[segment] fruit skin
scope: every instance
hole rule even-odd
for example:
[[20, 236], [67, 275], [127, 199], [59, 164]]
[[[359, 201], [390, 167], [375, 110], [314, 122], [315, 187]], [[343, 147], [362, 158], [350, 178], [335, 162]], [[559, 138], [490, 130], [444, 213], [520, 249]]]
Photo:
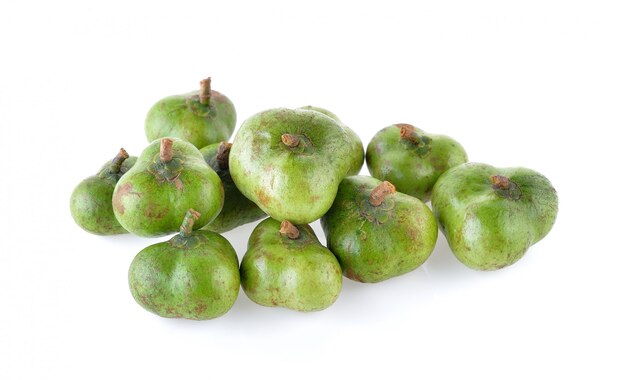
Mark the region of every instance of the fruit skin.
[[125, 229], [136, 235], [150, 237], [165, 235], [176, 231], [187, 210], [193, 206], [202, 215], [195, 225], [199, 228], [207, 224], [217, 216], [223, 206], [224, 192], [219, 177], [208, 165], [199, 151], [190, 143], [177, 139], [172, 139], [173, 160], [165, 164], [160, 157], [160, 149], [161, 141], [157, 140], [152, 143], [142, 152], [134, 166], [118, 181], [113, 194], [113, 208], [117, 219]]
[[[243, 123], [235, 137], [230, 154], [230, 171], [235, 184], [242, 194], [255, 203], [267, 214], [277, 220], [287, 220], [296, 224], [305, 224], [318, 219], [330, 208], [340, 182], [349, 168], [350, 162], [345, 158], [350, 156], [351, 148], [348, 136], [342, 127], [334, 120], [316, 111], [280, 108], [265, 111], [252, 116]], [[291, 147], [282, 141], [285, 135], [292, 139], [299, 139], [296, 146]]]
[[115, 186], [120, 177], [126, 172], [135, 164], [137, 157], [132, 156], [125, 158], [119, 167], [115, 162], [119, 155], [114, 160], [104, 164], [96, 175], [88, 177], [79, 183], [73, 191], [70, 200], [70, 210], [73, 218], [78, 225], [86, 231], [98, 235], [111, 235], [128, 233], [119, 223], [115, 217], [112, 205], [112, 197]]
[[256, 227], [250, 237], [247, 251], [240, 266], [242, 287], [249, 298], [256, 303], [265, 306], [278, 306], [300, 311], [316, 311], [324, 309], [333, 304], [339, 295], [342, 283], [341, 268], [333, 254], [320, 243], [313, 231], [308, 225], [298, 225], [299, 237], [293, 240], [281, 233], [281, 223], [268, 217]]
[[[423, 131], [408, 124], [394, 124], [379, 131], [372, 139], [367, 147], [366, 160], [368, 168], [372, 176], [381, 180], [386, 180], [394, 184], [398, 191], [418, 198], [425, 202], [430, 200], [432, 189], [440, 175], [449, 169], [468, 161], [466, 152], [458, 142], [448, 136], [427, 134]], [[407, 135], [403, 139], [400, 132], [404, 130]]]
[[227, 240], [218, 234], [210, 231], [199, 230], [186, 235], [182, 233], [174, 236], [168, 241], [152, 245], [139, 252], [131, 264], [128, 277], [131, 292], [137, 303], [147, 310], [163, 317], [202, 320], [216, 318], [226, 313], [233, 305], [238, 295], [240, 284], [240, 279], [237, 256], [234, 249]]
[[370, 202], [369, 197], [373, 190], [383, 182], [367, 176], [352, 176], [344, 179], [340, 185], [335, 201], [331, 208], [321, 221], [326, 236], [328, 248], [337, 256], [345, 276], [359, 282], [379, 282], [412, 271], [424, 263], [434, 249], [438, 234], [437, 221], [428, 207], [419, 199], [397, 192], [386, 195], [380, 206], [373, 206]]
[[[557, 193], [548, 179], [535, 171], [524, 168], [499, 168], [479, 163], [468, 163], [456, 167], [443, 174], [435, 186], [433, 192], [432, 204], [434, 212], [453, 252], [460, 261], [470, 268], [481, 270], [493, 270], [505, 267], [518, 261], [530, 247], [546, 236], [554, 224], [558, 210], [558, 202]], [[510, 182], [509, 189], [501, 189], [491, 181], [492, 176], [505, 176]]]
[[200, 98], [201, 90], [179, 95], [170, 96], [160, 100], [152, 106], [146, 117], [145, 124], [145, 132], [149, 142], [164, 137], [177, 137], [192, 143], [199, 149], [210, 144], [229, 139], [233, 132], [236, 124], [236, 112], [233, 104], [225, 95], [210, 89], [210, 99], [207, 105], [201, 103]]
[[350, 140], [352, 148], [352, 152], [350, 155], [350, 160], [351, 164], [346, 176], [358, 175], [364, 163], [364, 148], [361, 140], [354, 130], [353, 130], [346, 125], [332, 112], [323, 108], [309, 105], [309, 106], [300, 107], [300, 109], [311, 110], [322, 113], [338, 122], [344, 129]]
[[217, 173], [221, 180], [224, 188], [225, 195], [223, 208], [217, 217], [210, 223], [202, 228], [204, 229], [220, 233], [231, 230], [238, 226], [258, 220], [267, 216], [256, 204], [245, 197], [236, 187], [232, 179], [228, 165], [227, 156], [225, 162], [218, 160], [218, 151], [221, 144], [228, 144], [223, 142], [210, 145], [200, 150], [205, 160], [213, 170]]

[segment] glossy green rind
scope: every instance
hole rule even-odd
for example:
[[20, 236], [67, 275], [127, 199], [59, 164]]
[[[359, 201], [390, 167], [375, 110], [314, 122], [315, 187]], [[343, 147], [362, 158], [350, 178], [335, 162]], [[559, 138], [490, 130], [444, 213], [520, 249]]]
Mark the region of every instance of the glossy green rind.
[[[454, 168], [442, 175], [434, 188], [432, 202], [434, 212], [453, 252], [460, 261], [471, 268], [479, 270], [494, 270], [513, 264], [521, 258], [529, 247], [545, 237], [554, 224], [558, 210], [558, 200], [556, 191], [548, 179], [535, 171], [524, 168], [498, 168], [478, 163], [468, 163]], [[506, 176], [514, 184], [509, 191], [494, 188], [490, 179], [494, 175]]]
[[381, 180], [386, 180], [395, 185], [398, 191], [418, 198], [425, 202], [430, 200], [432, 189], [440, 175], [451, 168], [467, 162], [467, 154], [461, 145], [449, 136], [428, 134], [415, 127], [415, 132], [429, 140], [429, 149], [422, 149], [411, 142], [400, 137], [400, 124], [394, 124], [379, 131], [372, 139], [368, 145], [366, 155], [367, 166], [372, 176]]
[[[330, 207], [335, 197], [338, 185], [349, 169], [350, 161], [345, 159], [350, 156], [351, 148], [350, 141], [344, 129], [334, 120], [319, 112], [307, 110], [282, 109], [269, 110], [256, 114], [244, 122], [235, 137], [230, 153], [230, 173], [237, 187], [243, 195], [254, 202], [267, 214], [277, 220], [288, 220], [295, 224], [305, 224], [319, 219]], [[280, 137], [284, 134], [298, 135], [302, 142], [297, 146], [292, 148], [283, 143]]]
[[170, 96], [162, 99], [152, 106], [146, 117], [145, 124], [145, 132], [149, 142], [165, 137], [176, 137], [190, 142], [199, 149], [210, 144], [229, 139], [233, 132], [236, 124], [236, 113], [233, 103], [224, 95], [216, 91], [211, 91], [209, 105], [202, 105], [199, 100], [199, 90], [185, 94]]
[[309, 106], [300, 107], [300, 109], [311, 110], [320, 112], [333, 119], [343, 127], [350, 140], [352, 148], [352, 152], [350, 155], [350, 167], [346, 176], [358, 175], [363, 165], [365, 156], [363, 144], [360, 138], [356, 133], [356, 132], [343, 123], [335, 114], [330, 111], [323, 108], [309, 105]]
[[205, 160], [213, 170], [217, 173], [221, 180], [224, 188], [225, 195], [223, 208], [217, 217], [210, 223], [202, 228], [221, 233], [234, 229], [235, 227], [255, 221], [265, 217], [266, 215], [256, 204], [248, 199], [238, 190], [233, 181], [228, 167], [222, 168], [218, 162], [216, 157], [220, 143], [216, 143], [203, 148], [200, 150]]
[[255, 229], [249, 239], [247, 251], [241, 263], [241, 280], [244, 291], [251, 300], [263, 306], [278, 306], [300, 311], [315, 311], [325, 309], [335, 302], [340, 293], [342, 281], [341, 268], [337, 260], [329, 250], [322, 246], [309, 225], [299, 225], [300, 236], [294, 240], [280, 234], [280, 222], [268, 218], [261, 222]]
[[211, 222], [221, 210], [224, 198], [224, 191], [219, 177], [208, 165], [199, 151], [191, 143], [174, 138], [173, 147], [174, 157], [171, 164], [165, 166], [181, 171], [175, 180], [167, 180], [159, 171], [162, 166], [159, 158], [160, 140], [156, 140], [144, 150], [133, 167], [118, 181], [113, 194], [113, 207], [117, 220], [127, 230], [136, 235], [149, 237], [160, 236], [176, 232], [188, 209], [193, 208], [202, 215], [195, 225], [197, 229]]
[[326, 236], [328, 248], [337, 256], [345, 276], [359, 282], [379, 282], [412, 271], [424, 263], [434, 249], [438, 233], [437, 222], [429, 208], [419, 199], [397, 192], [386, 196], [381, 206], [372, 206], [369, 201], [370, 194], [382, 181], [366, 176], [352, 176], [344, 179], [340, 185], [336, 199], [331, 208], [321, 221]]
[[196, 231], [186, 238], [177, 235], [167, 242], [157, 243], [142, 250], [134, 259], [129, 270], [129, 284], [132, 295], [138, 304], [147, 310], [163, 317], [202, 320], [216, 318], [226, 313], [233, 305], [238, 295], [240, 284], [237, 255], [228, 241], [220, 235], [210, 231]]
[[73, 191], [70, 200], [70, 208], [71, 214], [76, 223], [86, 231], [98, 235], [112, 235], [128, 233], [119, 223], [115, 217], [112, 205], [112, 197], [115, 186], [120, 177], [132, 167], [138, 158], [133, 156], [125, 159], [120, 168], [120, 171], [115, 173], [111, 172], [111, 167], [112, 163], [108, 162], [102, 166], [97, 175], [89, 177], [80, 182]]

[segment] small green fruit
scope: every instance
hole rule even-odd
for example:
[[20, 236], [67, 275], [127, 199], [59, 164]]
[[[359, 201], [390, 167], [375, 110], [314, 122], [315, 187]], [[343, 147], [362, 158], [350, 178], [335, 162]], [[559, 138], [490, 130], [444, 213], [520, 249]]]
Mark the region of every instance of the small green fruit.
[[72, 193], [70, 201], [70, 209], [72, 216], [77, 224], [86, 231], [98, 235], [111, 235], [127, 233], [127, 231], [120, 225], [115, 216], [112, 205], [112, 197], [115, 186], [121, 176], [129, 170], [135, 163], [137, 159], [136, 157], [129, 157], [126, 151], [122, 148], [118, 154], [112, 161], [105, 164], [103, 166], [96, 175], [88, 177], [79, 183]]
[[200, 150], [205, 160], [213, 170], [217, 173], [221, 180], [224, 188], [225, 196], [223, 208], [218, 216], [210, 223], [202, 228], [220, 233], [231, 230], [238, 226], [258, 220], [267, 215], [254, 203], [241, 194], [235, 185], [230, 174], [229, 165], [229, 155], [232, 144], [225, 142], [210, 145]]
[[277, 220], [288, 220], [297, 224], [304, 224], [317, 220], [330, 208], [336, 194], [338, 184], [348, 171], [350, 166], [351, 143], [344, 129], [334, 120], [319, 112], [308, 110], [282, 108], [268, 110], [255, 115], [246, 120], [240, 128], [234, 140], [230, 155], [230, 172], [237, 187], [243, 195], [254, 202], [267, 214]]
[[210, 231], [192, 231], [193, 224], [200, 216], [196, 211], [189, 210], [180, 228], [180, 232], [168, 241], [152, 245], [139, 252], [131, 264], [129, 271], [129, 285], [132, 294], [137, 303], [147, 310], [163, 317], [199, 320], [213, 319], [226, 313], [233, 305], [238, 295], [240, 284], [237, 255], [228, 241], [218, 234]]
[[322, 113], [338, 122], [343, 127], [349, 138], [352, 149], [352, 153], [350, 155], [350, 167], [347, 176], [358, 175], [364, 163], [364, 150], [362, 142], [359, 136], [350, 128], [346, 125], [333, 113], [323, 108], [308, 105], [308, 106], [300, 107], [300, 109], [311, 110]]
[[247, 251], [241, 263], [241, 280], [244, 291], [251, 300], [263, 306], [278, 306], [300, 311], [315, 311], [325, 309], [335, 302], [340, 292], [342, 283], [341, 268], [333, 254], [320, 243], [313, 231], [308, 225], [295, 226], [287, 221], [281, 223], [268, 217], [257, 226], [250, 237]]
[[199, 151], [190, 143], [177, 139], [164, 138], [153, 142], [142, 153], [133, 167], [118, 181], [113, 194], [113, 207], [117, 220], [125, 229], [134, 234], [148, 237], [165, 235], [176, 231], [187, 210], [193, 206], [203, 215], [195, 224], [199, 228], [211, 222], [219, 213], [223, 205], [224, 193], [219, 177], [208, 165]]
[[430, 199], [432, 189], [440, 175], [449, 169], [463, 163], [467, 162], [467, 154], [461, 145], [451, 138], [443, 135], [430, 135], [409, 124], [394, 124], [379, 131], [372, 139], [367, 148], [366, 158], [369, 171], [373, 177], [393, 183], [400, 192], [416, 197], [425, 202]]
[[170, 96], [160, 100], [149, 110], [145, 123], [145, 132], [149, 142], [165, 137], [177, 137], [192, 143], [199, 149], [210, 144], [229, 139], [233, 132], [236, 124], [236, 113], [233, 103], [224, 95], [210, 88], [211, 77], [200, 82], [201, 87], [199, 91], [194, 91], [186, 94]]
[[558, 202], [557, 193], [548, 179], [535, 171], [524, 168], [513, 168], [501, 169], [478, 163], [469, 163], [455, 167], [442, 175], [434, 188], [432, 202], [434, 212], [453, 252], [460, 261], [471, 268], [479, 270], [493, 270], [508, 266], [518, 261], [531, 246], [546, 236], [554, 224], [558, 210]]
[[321, 221], [326, 236], [328, 248], [337, 256], [346, 277], [361, 282], [379, 282], [412, 271], [424, 263], [434, 249], [438, 233], [436, 220], [429, 208], [418, 199], [395, 191], [395, 187], [387, 181], [383, 182], [367, 176], [352, 176], [344, 179], [340, 185], [334, 204]]

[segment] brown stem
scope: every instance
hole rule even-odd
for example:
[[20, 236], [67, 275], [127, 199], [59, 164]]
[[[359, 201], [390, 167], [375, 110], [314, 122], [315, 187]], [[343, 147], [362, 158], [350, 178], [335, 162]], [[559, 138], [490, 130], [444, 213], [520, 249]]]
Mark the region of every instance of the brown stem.
[[211, 78], [209, 77], [200, 81], [200, 88], [199, 99], [200, 103], [204, 105], [208, 105], [210, 100], [211, 94]]
[[414, 134], [415, 130], [415, 127], [409, 124], [407, 124], [401, 123], [396, 125], [401, 128], [400, 129], [400, 138], [405, 139], [414, 143], [419, 143], [420, 140], [419, 137]]
[[290, 134], [283, 134], [281, 137], [282, 142], [289, 147], [294, 147], [298, 146], [300, 142], [300, 138], [298, 135]]
[[127, 152], [126, 152], [124, 148], [120, 148], [120, 150], [117, 155], [116, 155], [112, 161], [111, 171], [114, 173], [119, 173], [121, 169], [121, 167], [123, 163], [129, 156]]
[[232, 146], [232, 143], [225, 142], [221, 142], [219, 146], [217, 151], [216, 158], [218, 164], [221, 169], [227, 169], [229, 166], [229, 156], [230, 150]]
[[395, 193], [395, 186], [387, 181], [384, 181], [371, 191], [369, 198], [369, 201], [371, 205], [376, 207], [381, 205], [383, 203], [384, 199], [387, 195]]
[[163, 138], [162, 140], [161, 138], [160, 151], [160, 158], [161, 162], [166, 163], [171, 161], [173, 157], [173, 153], [172, 148], [173, 140], [169, 138]]
[[180, 234], [184, 236], [187, 235], [191, 234], [193, 230], [193, 226], [196, 220], [200, 218], [201, 214], [196, 211], [193, 209], [189, 209], [186, 214], [182, 223], [180, 227]]
[[284, 220], [281, 224], [280, 228], [280, 232], [283, 236], [287, 236], [288, 238], [293, 240], [298, 238], [300, 234], [300, 233], [297, 227], [295, 226], [290, 222], [286, 220]]
[[510, 183], [509, 178], [499, 175], [494, 175], [490, 177], [490, 178], [492, 185], [493, 188], [498, 189], [504, 190], [508, 190], [510, 186]]

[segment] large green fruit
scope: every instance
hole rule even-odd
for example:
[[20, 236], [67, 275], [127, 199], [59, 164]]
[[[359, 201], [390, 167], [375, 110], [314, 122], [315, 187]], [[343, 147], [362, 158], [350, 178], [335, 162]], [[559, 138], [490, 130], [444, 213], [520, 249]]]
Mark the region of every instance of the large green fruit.
[[425, 202], [430, 199], [432, 189], [441, 174], [451, 168], [467, 162], [467, 154], [461, 145], [450, 137], [442, 135], [431, 135], [409, 124], [394, 124], [379, 131], [368, 144], [366, 156], [368, 169], [373, 177], [393, 183], [400, 192], [419, 198]]
[[238, 295], [240, 284], [237, 255], [228, 241], [218, 234], [210, 231], [192, 231], [192, 227], [199, 214], [193, 210], [189, 210], [180, 229], [180, 233], [168, 241], [152, 245], [139, 252], [131, 264], [129, 271], [129, 286], [134, 299], [145, 309], [163, 317], [202, 320], [216, 318], [226, 313], [233, 305]]
[[127, 233], [127, 231], [120, 225], [115, 216], [112, 205], [112, 199], [114, 188], [120, 177], [130, 169], [135, 163], [137, 159], [136, 157], [129, 157], [126, 151], [122, 148], [115, 158], [111, 161], [103, 165], [98, 174], [89, 177], [80, 182], [74, 190], [70, 199], [70, 209], [72, 216], [77, 224], [86, 231], [98, 235], [111, 235]]
[[453, 252], [460, 261], [471, 268], [481, 270], [494, 270], [513, 264], [522, 257], [529, 247], [545, 237], [554, 224], [558, 209], [557, 193], [548, 179], [535, 171], [524, 168], [510, 168], [502, 169], [479, 163], [468, 163], [454, 168], [443, 174], [434, 188], [432, 202], [434, 212]]
[[252, 116], [243, 123], [234, 140], [230, 155], [230, 172], [237, 187], [246, 197], [254, 202], [267, 214], [277, 220], [287, 220], [297, 224], [305, 224], [319, 219], [332, 205], [339, 183], [348, 171], [350, 166], [351, 143], [346, 131], [333, 119], [317, 111], [281, 108], [268, 110]]
[[362, 282], [377, 282], [412, 271], [424, 263], [434, 249], [438, 233], [436, 220], [429, 208], [418, 199], [395, 191], [394, 186], [388, 182], [383, 182], [367, 176], [352, 176], [344, 179], [340, 185], [334, 204], [321, 221], [326, 236], [328, 248], [336, 255], [341, 265], [344, 275], [351, 279]]
[[149, 142], [165, 137], [177, 137], [192, 143], [199, 149], [210, 144], [229, 139], [233, 132], [236, 124], [236, 113], [233, 103], [224, 95], [210, 88], [210, 77], [200, 82], [201, 86], [200, 90], [191, 92], [186, 94], [170, 96], [162, 99], [152, 106], [147, 115], [145, 122], [145, 132]]
[[342, 283], [341, 268], [333, 254], [319, 242], [312, 229], [307, 225], [296, 226], [286, 221], [281, 223], [268, 217], [257, 226], [250, 237], [247, 251], [241, 263], [241, 283], [245, 292], [252, 301], [264, 306], [278, 306], [300, 311], [315, 311], [327, 308], [336, 300], [340, 292]]
[[228, 231], [238, 226], [258, 220], [266, 216], [264, 212], [253, 202], [246, 198], [237, 188], [234, 183], [230, 174], [228, 158], [232, 144], [225, 142], [210, 145], [200, 150], [205, 160], [213, 170], [217, 173], [221, 180], [224, 188], [225, 196], [223, 208], [218, 216], [210, 223], [202, 228], [220, 233]]
[[223, 206], [224, 192], [219, 177], [208, 165], [199, 151], [190, 143], [177, 139], [164, 138], [153, 142], [143, 151], [136, 163], [118, 182], [113, 193], [113, 208], [118, 221], [125, 229], [134, 234], [147, 237], [164, 235], [177, 231], [180, 222], [190, 208], [194, 208], [203, 215], [196, 223], [198, 228], [207, 224], [217, 216]]
[[350, 167], [347, 176], [358, 175], [364, 163], [364, 150], [362, 142], [360, 138], [356, 133], [356, 132], [343, 123], [335, 114], [330, 111], [323, 108], [309, 105], [309, 106], [300, 107], [300, 109], [313, 110], [322, 113], [338, 122], [343, 127], [349, 138], [352, 151], [349, 157], [350, 159]]

